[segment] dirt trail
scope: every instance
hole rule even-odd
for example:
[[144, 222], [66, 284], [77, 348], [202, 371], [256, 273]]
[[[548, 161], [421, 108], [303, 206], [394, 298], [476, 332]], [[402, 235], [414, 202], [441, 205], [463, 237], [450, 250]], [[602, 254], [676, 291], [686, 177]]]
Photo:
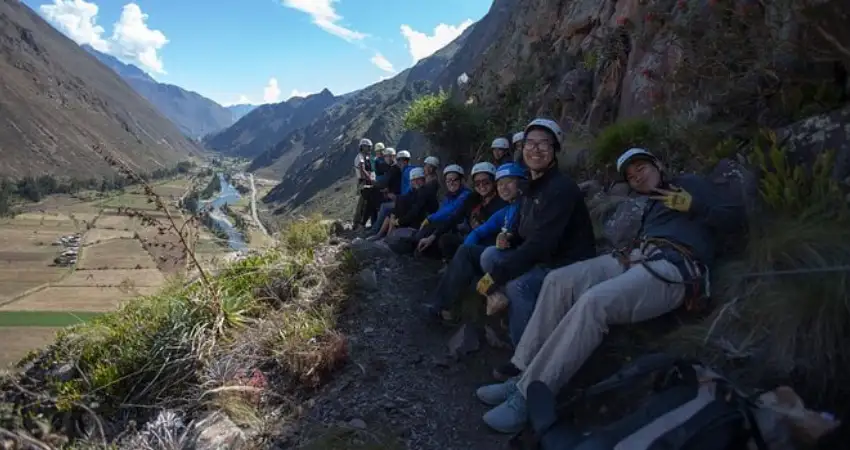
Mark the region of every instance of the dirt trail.
[[375, 442], [375, 446], [357, 446], [352, 444], [336, 447], [315, 446], [306, 448], [351, 448], [492, 450], [506, 447], [509, 437], [490, 432], [480, 418], [487, 408], [474, 397], [474, 390], [483, 383], [491, 382], [490, 371], [494, 365], [507, 359], [507, 353], [498, 354], [482, 341], [482, 350], [458, 362], [446, 365], [447, 342], [455, 330], [428, 324], [420, 314], [419, 306], [427, 293], [437, 282], [438, 263], [378, 252], [368, 257], [366, 267], [375, 271], [379, 285], [376, 291], [361, 291], [351, 299], [349, 308], [340, 320], [341, 329], [350, 339], [351, 361], [313, 399], [313, 404], [295, 435], [279, 443], [279, 448], [292, 448], [309, 440], [311, 432], [322, 426], [340, 427], [355, 431], [366, 442]]

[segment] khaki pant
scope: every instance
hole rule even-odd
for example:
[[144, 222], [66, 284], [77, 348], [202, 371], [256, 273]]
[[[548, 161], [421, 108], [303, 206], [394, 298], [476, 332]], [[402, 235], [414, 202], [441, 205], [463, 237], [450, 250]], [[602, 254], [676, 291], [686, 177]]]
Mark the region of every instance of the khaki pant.
[[[677, 308], [683, 302], [685, 287], [681, 284], [669, 284], [658, 279], [640, 264], [633, 265], [625, 273], [619, 261], [611, 255], [604, 255], [552, 271], [546, 276], [533, 313], [512, 358], [512, 363], [524, 372], [518, 386], [524, 396], [529, 383], [536, 380], [544, 382], [555, 394], [570, 380], [595, 349], [600, 345], [609, 325], [635, 323], [658, 317]], [[682, 281], [680, 271], [668, 261], [660, 260], [646, 263], [660, 275], [672, 281]], [[641, 250], [634, 250], [630, 256], [632, 262], [641, 259]]]

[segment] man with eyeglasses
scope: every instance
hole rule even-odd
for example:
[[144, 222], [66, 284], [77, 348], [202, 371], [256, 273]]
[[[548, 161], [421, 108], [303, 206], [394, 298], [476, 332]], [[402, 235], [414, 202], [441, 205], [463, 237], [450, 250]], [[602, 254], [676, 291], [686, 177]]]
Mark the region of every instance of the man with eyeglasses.
[[[594, 257], [596, 252], [592, 223], [580, 189], [572, 179], [558, 170], [557, 155], [563, 144], [563, 133], [559, 125], [552, 120], [539, 118], [529, 123], [524, 131], [523, 160], [530, 174], [530, 181], [520, 200], [518, 218], [510, 236], [508, 249], [500, 251], [500, 256], [477, 284], [477, 291], [486, 297], [500, 290], [508, 299], [509, 334], [514, 346], [518, 343], [533, 312], [544, 278], [552, 269]], [[494, 376], [503, 379], [515, 376], [519, 371], [509, 363], [495, 370]]]
[[735, 196], [697, 175], [673, 176], [665, 172], [663, 163], [653, 154], [643, 148], [631, 148], [617, 159], [617, 170], [633, 191], [647, 197], [641, 220], [640, 238], [627, 247], [555, 270], [547, 275], [540, 291], [537, 308], [530, 319], [528, 329], [516, 347], [512, 360], [522, 371], [521, 375], [501, 383], [478, 388], [477, 395], [481, 401], [494, 406], [483, 418], [492, 429], [506, 433], [518, 432], [524, 427], [527, 417], [526, 393], [531, 382], [540, 381], [554, 394], [567, 384], [601, 343], [609, 325], [635, 323], [661, 316], [683, 306], [687, 309], [698, 309], [708, 298], [709, 268], [715, 260], [716, 241], [718, 234], [738, 231], [746, 222], [745, 206]]

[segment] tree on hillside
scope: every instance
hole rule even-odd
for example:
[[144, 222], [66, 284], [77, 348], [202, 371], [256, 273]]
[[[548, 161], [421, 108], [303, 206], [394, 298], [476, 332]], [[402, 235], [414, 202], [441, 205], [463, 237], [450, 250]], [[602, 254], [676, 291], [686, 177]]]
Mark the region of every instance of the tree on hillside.
[[408, 109], [404, 117], [404, 125], [406, 129], [417, 131], [425, 135], [433, 145], [448, 153], [452, 160], [460, 162], [467, 162], [473, 160], [482, 144], [490, 137], [490, 125], [486, 115], [473, 105], [461, 104], [450, 99], [447, 93], [440, 91], [439, 93], [422, 96], [415, 100]]

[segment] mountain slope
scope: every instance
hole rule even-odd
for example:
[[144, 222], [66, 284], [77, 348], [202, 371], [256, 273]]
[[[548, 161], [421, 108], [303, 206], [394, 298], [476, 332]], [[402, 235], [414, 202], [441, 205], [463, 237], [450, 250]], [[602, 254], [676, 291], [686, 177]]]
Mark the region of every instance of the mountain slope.
[[337, 100], [329, 90], [325, 89], [320, 92], [306, 97], [294, 97], [284, 102], [259, 106], [243, 117], [233, 125], [223, 131], [207, 137], [204, 141], [208, 147], [228, 155], [253, 158], [272, 148], [294, 129], [305, 126], [311, 122], [329, 106]]
[[164, 116], [168, 118], [185, 134], [193, 138], [200, 138], [210, 133], [222, 130], [234, 123], [233, 114], [226, 108], [213, 101], [194, 92], [186, 90], [178, 86], [158, 82], [136, 66], [123, 63], [116, 58], [97, 51], [90, 46], [84, 45], [83, 48], [93, 55], [100, 61], [120, 75], [125, 81], [159, 110]]
[[278, 212], [285, 212], [307, 207], [311, 208], [320, 202], [339, 203], [332, 199], [335, 191], [343, 191], [339, 181], [351, 177], [351, 163], [357, 151], [357, 142], [362, 137], [368, 137], [375, 142], [383, 141], [399, 149], [409, 149], [416, 159], [429, 153], [429, 146], [420, 134], [403, 130], [403, 117], [412, 101], [424, 94], [442, 89], [452, 89], [460, 75], [471, 71], [486, 54], [491, 43], [511, 19], [511, 12], [516, 0], [497, 0], [483, 19], [469, 28], [450, 44], [392, 78], [378, 83], [346, 96], [345, 100], [335, 105], [305, 129], [295, 131], [271, 150], [272, 155], [263, 155], [253, 162], [250, 169], [262, 172], [267, 170], [284, 175], [282, 182], [264, 197], [264, 202], [273, 204]]
[[227, 106], [226, 109], [230, 111], [232, 115], [233, 124], [258, 107], [258, 105], [248, 104], [239, 104], [235, 105]]
[[132, 89], [116, 74], [48, 24], [29, 8], [15, 0], [0, 0], [0, 175], [12, 177], [50, 173], [73, 177], [87, 177], [114, 172], [92, 148], [92, 144], [100, 144], [112, 151], [136, 169], [149, 171], [159, 168], [169, 168], [200, 150]]

